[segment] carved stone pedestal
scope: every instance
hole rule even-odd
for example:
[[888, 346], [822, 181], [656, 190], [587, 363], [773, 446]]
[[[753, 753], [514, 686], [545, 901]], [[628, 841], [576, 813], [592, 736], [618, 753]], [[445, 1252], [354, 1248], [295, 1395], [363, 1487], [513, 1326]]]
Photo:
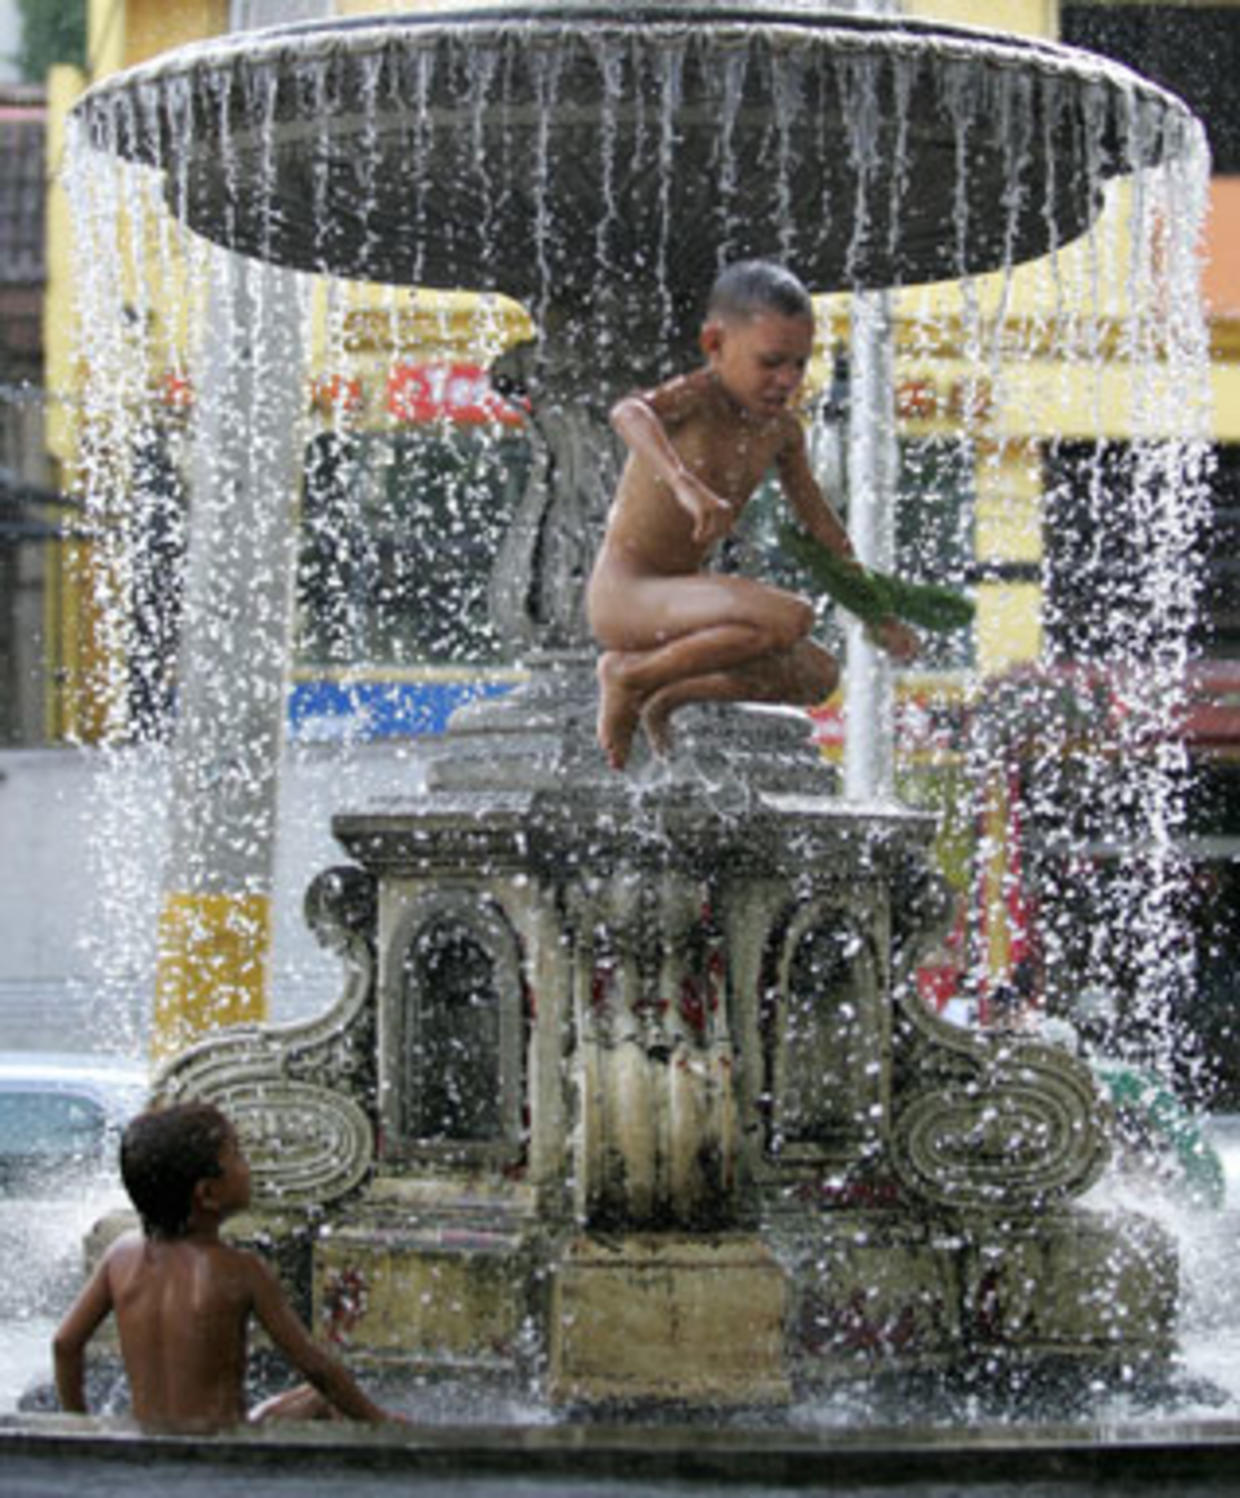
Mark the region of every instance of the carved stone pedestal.
[[307, 896], [311, 921], [347, 964], [345, 998], [313, 1025], [235, 1032], [187, 1052], [166, 1073], [168, 1091], [214, 1096], [236, 1116], [255, 1156], [257, 1192], [273, 1208], [310, 1210], [303, 1268], [318, 1324], [362, 1363], [531, 1382], [557, 1400], [767, 1403], [868, 1371], [952, 1367], [979, 1359], [1078, 1361], [1089, 1369], [1167, 1355], [1174, 1311], [1175, 1255], [1150, 1223], [1104, 1219], [1071, 1204], [1099, 1175], [1107, 1158], [1106, 1113], [1085, 1067], [1052, 1046], [958, 1030], [926, 1012], [906, 979], [919, 947], [944, 914], [941, 888], [926, 867], [927, 821], [895, 808], [862, 811], [839, 803], [799, 715], [726, 709], [686, 711], [676, 760], [610, 776], [591, 747], [592, 701], [585, 676], [463, 720], [428, 763], [426, 795], [338, 816], [334, 829], [355, 863], [320, 875]]
[[668, 1233], [616, 1238], [583, 1235], [566, 1243], [555, 1267], [549, 1329], [549, 1394], [556, 1402], [591, 1403], [658, 1399], [710, 1406], [785, 1403], [792, 1394], [785, 1343], [790, 1285], [770, 1248], [758, 1234], [691, 1235]]

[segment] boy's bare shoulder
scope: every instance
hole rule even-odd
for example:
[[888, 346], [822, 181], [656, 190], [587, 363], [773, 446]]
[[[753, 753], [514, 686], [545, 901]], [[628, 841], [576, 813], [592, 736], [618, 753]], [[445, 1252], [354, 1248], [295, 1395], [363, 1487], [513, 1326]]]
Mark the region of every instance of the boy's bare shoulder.
[[790, 408], [779, 413], [774, 422], [774, 433], [777, 459], [799, 456], [807, 451], [805, 428], [801, 415], [795, 410]]
[[215, 1276], [250, 1285], [264, 1281], [273, 1274], [263, 1257], [253, 1250], [218, 1239], [206, 1243], [192, 1237], [148, 1240], [138, 1231], [119, 1237], [105, 1253], [101, 1264], [121, 1278], [147, 1265], [157, 1272], [170, 1269], [179, 1261], [192, 1261]]
[[134, 1290], [144, 1282], [148, 1263], [146, 1238], [142, 1232], [135, 1230], [123, 1234], [111, 1243], [102, 1256], [95, 1270], [94, 1281], [106, 1286], [107, 1294], [115, 1305], [122, 1306], [127, 1302]]
[[218, 1272], [227, 1273], [252, 1283], [258, 1282], [274, 1275], [266, 1260], [256, 1251], [221, 1238], [214, 1241], [209, 1248], [209, 1252]]
[[217, 1246], [220, 1257], [217, 1261], [221, 1272], [227, 1274], [243, 1285], [249, 1293], [260, 1296], [283, 1295], [278, 1275], [270, 1263], [259, 1252], [222, 1241]]
[[710, 409], [715, 399], [715, 382], [710, 370], [705, 368], [673, 377], [657, 387], [637, 393], [636, 398], [642, 400], [654, 410], [666, 427], [673, 428]]
[[118, 1236], [106, 1249], [100, 1262], [101, 1266], [108, 1270], [122, 1270], [142, 1259], [146, 1239], [139, 1229], [132, 1229]]

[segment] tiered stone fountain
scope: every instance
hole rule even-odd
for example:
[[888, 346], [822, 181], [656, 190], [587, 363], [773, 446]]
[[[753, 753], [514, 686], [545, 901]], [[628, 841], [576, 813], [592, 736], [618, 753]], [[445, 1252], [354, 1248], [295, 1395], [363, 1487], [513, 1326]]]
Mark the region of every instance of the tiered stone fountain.
[[704, 292], [721, 260], [757, 254], [789, 262], [815, 290], [878, 287], [982, 272], [1046, 254], [1087, 230], [1107, 181], [1185, 151], [1196, 127], [1179, 103], [1124, 71], [1061, 47], [959, 29], [763, 5], [577, 5], [443, 11], [283, 29], [178, 52], [93, 88], [78, 112], [95, 145], [164, 171], [167, 203], [196, 233], [283, 266], [392, 283], [500, 290], [528, 304], [540, 329], [517, 374], [530, 394], [541, 461], [496, 569], [496, 616], [527, 644], [528, 688], [462, 715], [426, 753], [426, 791], [339, 812], [334, 831], [353, 863], [323, 872], [307, 894], [309, 920], [345, 963], [344, 996], [312, 1024], [228, 1031], [179, 1056], [162, 1077], [168, 1093], [214, 1097], [241, 1123], [256, 1160], [262, 1222], [312, 1294], [314, 1319], [358, 1360], [441, 1373], [533, 1380], [555, 1401], [775, 1402], [867, 1371], [1067, 1360], [1094, 1371], [1167, 1356], [1177, 1281], [1173, 1249], [1150, 1223], [1104, 1217], [1074, 1205], [1107, 1161], [1105, 1114], [1086, 1068], [1057, 1048], [951, 1028], [921, 1007], [906, 975], [945, 913], [922, 816], [842, 804], [799, 715], [739, 708], [685, 712], [678, 756], [664, 770], [611, 775], [593, 743], [594, 691], [580, 594], [619, 462], [604, 416], [613, 396], [686, 360]]

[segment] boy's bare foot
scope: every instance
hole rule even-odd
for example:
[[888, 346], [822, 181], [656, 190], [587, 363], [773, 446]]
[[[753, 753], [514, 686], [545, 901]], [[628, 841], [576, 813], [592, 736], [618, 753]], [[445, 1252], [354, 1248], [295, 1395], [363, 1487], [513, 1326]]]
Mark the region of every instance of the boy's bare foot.
[[625, 684], [623, 677], [623, 652], [609, 650], [599, 659], [598, 672], [600, 697], [597, 730], [598, 740], [612, 768], [623, 769], [628, 759], [641, 711], [641, 694]]

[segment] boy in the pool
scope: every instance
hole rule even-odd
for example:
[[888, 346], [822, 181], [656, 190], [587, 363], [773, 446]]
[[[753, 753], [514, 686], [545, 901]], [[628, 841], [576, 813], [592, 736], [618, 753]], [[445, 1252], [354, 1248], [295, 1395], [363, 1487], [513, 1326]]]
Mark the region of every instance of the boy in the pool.
[[[127, 1127], [120, 1152], [123, 1182], [143, 1222], [142, 1232], [123, 1235], [109, 1248], [53, 1338], [56, 1385], [63, 1409], [85, 1414], [85, 1348], [108, 1313], [115, 1313], [134, 1417], [146, 1428], [207, 1433], [249, 1420], [322, 1418], [338, 1414], [375, 1423], [392, 1417], [367, 1397], [342, 1365], [313, 1339], [288, 1302], [274, 1274], [257, 1255], [221, 1241], [220, 1224], [250, 1203], [250, 1169], [230, 1121], [212, 1105], [193, 1102], [139, 1114]], [[256, 1319], [277, 1347], [309, 1382], [274, 1397], [247, 1415], [244, 1397], [248, 1327]]]

